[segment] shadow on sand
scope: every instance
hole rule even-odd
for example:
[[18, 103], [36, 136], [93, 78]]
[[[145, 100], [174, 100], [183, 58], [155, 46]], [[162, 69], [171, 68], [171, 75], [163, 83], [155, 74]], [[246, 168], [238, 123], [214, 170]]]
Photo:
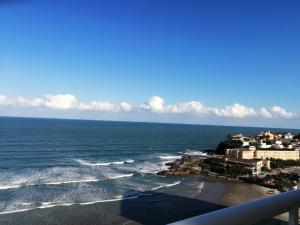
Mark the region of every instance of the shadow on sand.
[[[131, 225], [135, 224], [156, 225], [165, 224], [202, 214], [223, 208], [225, 206], [203, 200], [161, 193], [151, 193], [154, 195], [148, 196], [143, 196], [138, 198], [119, 201], [93, 204], [84, 206], [77, 204], [70, 206], [61, 206], [45, 209], [36, 209], [24, 212], [10, 214], [0, 215], [0, 225], [39, 225], [43, 224], [52, 225], [107, 225], [122, 224]], [[261, 224], [276, 225], [283, 224], [276, 220], [272, 220]]]
[[158, 193], [150, 197], [143, 197], [135, 200], [129, 201], [121, 201], [120, 215], [124, 217], [137, 223], [148, 225], [158, 224], [166, 224], [201, 214], [224, 208], [224, 206], [210, 202], [205, 201], [197, 199], [178, 196], [162, 193]]
[[[225, 206], [210, 202], [197, 199], [189, 198], [185, 197], [166, 194], [157, 194], [154, 198], [150, 200], [146, 198], [142, 198], [136, 201], [125, 201], [121, 202], [121, 216], [133, 221], [126, 223], [127, 225], [134, 224], [155, 225], [166, 224], [174, 222], [195, 216], [196, 216], [224, 208]], [[273, 218], [272, 218], [255, 225], [286, 225], [289, 223]]]

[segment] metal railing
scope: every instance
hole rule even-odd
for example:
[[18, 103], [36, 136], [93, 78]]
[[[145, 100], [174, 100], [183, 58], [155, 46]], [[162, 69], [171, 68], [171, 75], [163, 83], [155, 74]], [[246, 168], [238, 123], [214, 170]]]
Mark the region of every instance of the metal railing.
[[170, 224], [168, 225], [217, 225], [221, 224], [236, 225], [248, 225], [258, 223], [289, 211], [289, 225], [298, 225], [298, 210], [300, 203], [300, 190], [295, 190], [284, 193], [248, 202], [240, 204], [212, 212], [197, 216]]

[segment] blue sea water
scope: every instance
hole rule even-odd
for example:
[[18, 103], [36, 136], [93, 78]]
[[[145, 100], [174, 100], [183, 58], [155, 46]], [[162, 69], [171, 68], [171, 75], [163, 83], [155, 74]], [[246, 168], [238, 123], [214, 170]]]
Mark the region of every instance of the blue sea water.
[[259, 128], [187, 125], [150, 123], [116, 122], [50, 119], [18, 118], [10, 118], [0, 117], [0, 214], [15, 213], [36, 208], [46, 208], [61, 205], [79, 204], [83, 205], [129, 198], [136, 198], [140, 195], [151, 194], [152, 190], [164, 189], [180, 184], [181, 177], [161, 177], [156, 175], [157, 172], [166, 168], [165, 163], [181, 156], [186, 153], [192, 153], [188, 149], [197, 150], [193, 153], [198, 153], [207, 148], [215, 148], [220, 141], [226, 138], [227, 134], [240, 133], [251, 135], [268, 128]]

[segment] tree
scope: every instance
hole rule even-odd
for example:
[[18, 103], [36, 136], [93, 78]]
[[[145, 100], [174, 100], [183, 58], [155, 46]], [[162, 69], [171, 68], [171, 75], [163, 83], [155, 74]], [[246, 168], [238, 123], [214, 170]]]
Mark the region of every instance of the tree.
[[241, 148], [243, 146], [243, 142], [239, 140], [226, 140], [222, 142], [218, 145], [216, 150], [215, 151], [216, 154], [223, 155], [225, 154], [225, 149]]
[[296, 139], [300, 139], [300, 133], [296, 135], [292, 138]]
[[268, 145], [272, 145], [274, 142], [268, 139], [267, 138], [266, 144]]

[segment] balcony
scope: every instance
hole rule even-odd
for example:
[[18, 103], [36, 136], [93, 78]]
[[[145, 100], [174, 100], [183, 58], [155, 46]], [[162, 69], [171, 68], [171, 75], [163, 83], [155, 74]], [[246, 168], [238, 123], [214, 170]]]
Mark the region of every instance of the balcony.
[[194, 217], [169, 224], [170, 225], [217, 225], [221, 224], [232, 225], [245, 225], [256, 224], [262, 222], [279, 215], [287, 212], [289, 213], [288, 220], [288, 225], [297, 225], [298, 223], [299, 216], [298, 210], [300, 202], [300, 190], [292, 191], [256, 200], [226, 208]]

